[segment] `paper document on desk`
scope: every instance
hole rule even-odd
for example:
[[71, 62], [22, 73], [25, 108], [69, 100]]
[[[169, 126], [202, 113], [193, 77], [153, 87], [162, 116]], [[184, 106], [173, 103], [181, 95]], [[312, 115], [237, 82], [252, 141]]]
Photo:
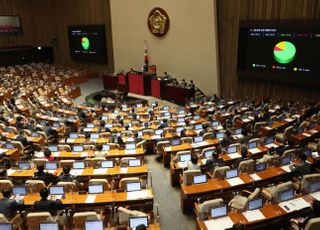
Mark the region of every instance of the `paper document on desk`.
[[244, 122], [250, 122], [251, 120], [247, 118], [241, 120]]
[[136, 150], [134, 149], [130, 149], [132, 150], [125, 150], [125, 154], [135, 154], [136, 152]]
[[91, 132], [92, 130], [92, 128], [84, 128], [83, 131], [86, 132]]
[[273, 143], [265, 145], [268, 149], [269, 148], [273, 147], [276, 148], [280, 147], [276, 144]]
[[71, 175], [77, 176], [82, 175], [83, 171], [83, 169], [72, 169], [70, 172]]
[[247, 150], [252, 154], [256, 154], [261, 152], [262, 151], [258, 148], [254, 148]]
[[279, 206], [285, 211], [289, 213], [289, 212], [296, 211], [306, 208], [311, 207], [311, 205], [302, 198], [299, 198], [295, 199], [279, 203]]
[[10, 169], [7, 170], [7, 175], [10, 176], [14, 173], [16, 172], [16, 170]]
[[319, 201], [320, 201], [320, 191], [316, 192], [309, 194], [315, 199]]
[[171, 151], [171, 147], [169, 146], [170, 147], [165, 147], [165, 151]]
[[94, 203], [96, 198], [96, 195], [88, 195], [85, 201], [85, 203]]
[[97, 175], [102, 175], [107, 174], [107, 170], [109, 169], [103, 168], [97, 168], [99, 169], [94, 169], [94, 173], [92, 174]]
[[237, 139], [239, 139], [243, 138], [243, 135], [241, 134], [236, 135], [232, 136]]
[[226, 154], [232, 159], [241, 158], [241, 155], [238, 153], [234, 153], [230, 154]]
[[265, 129], [270, 130], [272, 130], [272, 128], [268, 126], [265, 126]]
[[144, 190], [141, 191], [127, 192], [127, 196], [126, 199], [129, 200], [143, 199], [148, 197], [148, 191]]
[[204, 158], [206, 159], [201, 159], [202, 164], [205, 165], [208, 159]]
[[89, 153], [88, 155], [88, 152], [81, 152], [81, 157], [88, 157]]
[[120, 168], [120, 173], [123, 174], [128, 172], [128, 168]]
[[226, 181], [232, 186], [241, 185], [239, 184], [244, 184], [244, 182], [238, 177], [234, 177], [236, 178], [227, 179]]
[[195, 148], [200, 147], [199, 143], [192, 143], [191, 146], [193, 148]]
[[261, 213], [262, 212], [258, 209], [250, 211], [249, 211], [242, 213], [249, 222], [251, 222], [265, 219], [265, 216]]
[[53, 152], [51, 153], [53, 157], [59, 157], [60, 156], [60, 152]]
[[224, 129], [223, 126], [219, 125], [220, 126], [215, 126], [214, 129], [217, 130], [223, 130]]
[[258, 181], [261, 180], [261, 177], [256, 174], [251, 174], [249, 175], [254, 181]]
[[0, 149], [0, 154], [3, 153], [7, 152], [7, 149]]
[[151, 139], [160, 139], [161, 137], [161, 135], [153, 135]]
[[188, 167], [188, 163], [184, 162], [179, 162], [177, 163], [179, 168], [184, 168]]
[[291, 168], [289, 167], [292, 165], [284, 165], [286, 166], [281, 166], [281, 170], [282, 169], [287, 172], [291, 172]]
[[38, 158], [40, 158], [44, 157], [44, 152], [35, 152], [34, 156]]
[[310, 130], [308, 131], [314, 134], [319, 132], [318, 131], [313, 129], [314, 130]]
[[206, 225], [207, 229], [212, 230], [210, 229], [218, 230], [222, 230], [227, 229], [232, 227], [234, 223], [233, 222], [230, 218], [231, 217], [223, 217], [221, 218], [208, 220], [204, 221], [205, 225]]
[[75, 139], [67, 138], [66, 141], [66, 143], [74, 143]]

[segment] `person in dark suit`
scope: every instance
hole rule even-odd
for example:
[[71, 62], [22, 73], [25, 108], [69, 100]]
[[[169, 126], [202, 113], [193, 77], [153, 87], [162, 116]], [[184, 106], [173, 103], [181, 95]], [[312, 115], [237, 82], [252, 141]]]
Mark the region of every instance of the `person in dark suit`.
[[290, 166], [293, 174], [296, 176], [302, 177], [303, 176], [311, 173], [311, 166], [310, 164], [306, 162], [307, 158], [307, 157], [304, 153], [300, 151], [298, 154], [298, 158], [297, 160], [298, 162], [292, 166]]
[[49, 193], [48, 189], [45, 189], [45, 188], [40, 191], [41, 200], [34, 203], [34, 207], [35, 211], [40, 212], [51, 212], [49, 213], [53, 216], [57, 215], [57, 211], [60, 210], [61, 210], [64, 208], [62, 203], [61, 200], [58, 199], [54, 201], [55, 200], [48, 200]]
[[16, 141], [22, 142], [20, 143], [25, 147], [29, 146], [30, 144], [29, 142], [25, 136], [21, 130], [16, 138]]
[[0, 199], [0, 213], [4, 215], [9, 219], [13, 218], [16, 215], [18, 207], [23, 204], [23, 200], [22, 200], [18, 203], [15, 199], [11, 199], [9, 198], [13, 195], [12, 194], [11, 190], [3, 190], [2, 192], [3, 198]]
[[163, 119], [162, 123], [158, 126], [158, 129], [164, 129], [162, 128], [168, 127], [167, 119]]
[[56, 182], [57, 177], [52, 174], [47, 172], [44, 172], [44, 166], [43, 164], [39, 164], [37, 167], [37, 172], [34, 173], [33, 179], [37, 180], [41, 180], [45, 182], [45, 184], [53, 183]]
[[224, 147], [230, 146], [229, 145], [234, 143], [234, 139], [232, 138], [231, 133], [228, 129], [225, 133], [225, 134], [222, 141], [221, 140], [221, 145]]
[[72, 182], [76, 181], [76, 180], [75, 176], [74, 176], [70, 174], [70, 169], [71, 171], [70, 167], [65, 166], [64, 168], [63, 166], [63, 172], [58, 178], [59, 181], [66, 182]]

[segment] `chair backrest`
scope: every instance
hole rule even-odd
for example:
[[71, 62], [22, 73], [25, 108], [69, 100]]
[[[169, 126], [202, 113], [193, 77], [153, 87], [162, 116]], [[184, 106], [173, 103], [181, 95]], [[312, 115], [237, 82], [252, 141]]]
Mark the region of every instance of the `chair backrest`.
[[109, 143], [110, 149], [110, 150], [115, 149], [119, 149], [119, 144], [115, 143]]
[[43, 138], [46, 143], [48, 138], [46, 134], [46, 133], [42, 131], [38, 131], [38, 132], [42, 138]]
[[66, 193], [77, 192], [78, 190], [77, 186], [75, 182], [66, 182], [60, 181], [62, 182], [58, 182], [57, 185], [65, 187], [64, 188], [64, 192]]
[[254, 200], [255, 199], [259, 197], [261, 190], [260, 188], [255, 188], [255, 189], [252, 194], [251, 193], [248, 197], [248, 201]]
[[122, 207], [119, 207], [118, 210], [118, 221], [120, 225], [128, 225], [129, 220], [129, 217], [140, 217], [147, 216], [147, 214], [146, 213], [134, 210], [130, 210]]
[[211, 138], [212, 134], [212, 132], [208, 132], [203, 134], [203, 139], [206, 140]]
[[146, 146], [146, 142], [147, 141], [143, 140], [141, 141], [136, 144], [136, 148], [142, 148], [145, 152]]
[[300, 190], [302, 194], [306, 194], [310, 192], [309, 190], [310, 188], [309, 189], [310, 184], [316, 182], [320, 182], [320, 173], [314, 173], [312, 174], [304, 175], [300, 183]]
[[0, 192], [4, 190], [8, 190], [13, 188], [13, 183], [9, 180], [0, 180]]
[[255, 142], [259, 142], [259, 138], [253, 138], [249, 140], [248, 143]]
[[103, 138], [109, 138], [111, 134], [110, 132], [102, 132], [101, 134], [100, 132], [100, 137]]
[[10, 223], [10, 222], [4, 214], [0, 213], [0, 223]]
[[295, 157], [296, 155], [296, 149], [290, 149], [285, 151], [284, 151], [282, 155], [282, 157], [289, 157], [287, 156]]
[[33, 163], [35, 168], [37, 168], [38, 165], [46, 165], [44, 164], [48, 162], [48, 159], [44, 158], [35, 158], [34, 160], [33, 158]]
[[193, 177], [197, 175], [200, 175], [201, 174], [201, 170], [186, 170], [188, 171], [184, 171], [183, 174], [183, 185], [188, 186], [186, 185], [191, 185], [193, 182]]
[[80, 212], [74, 213], [73, 218], [73, 228], [76, 229], [83, 229], [84, 223], [85, 221], [90, 220], [99, 220], [98, 214], [95, 212], [89, 211], [87, 212]]
[[120, 189], [124, 189], [126, 188], [126, 184], [128, 183], [135, 182], [140, 182], [140, 179], [137, 177], [129, 177], [127, 178], [122, 178], [119, 183], [119, 187]]
[[109, 191], [111, 187], [107, 179], [90, 179], [89, 181], [89, 185], [98, 185], [102, 184], [103, 185], [104, 191]]
[[39, 180], [27, 180], [25, 183], [25, 184], [27, 188], [28, 193], [39, 193], [41, 189], [47, 188], [46, 187], [46, 186], [44, 182], [45, 181]]
[[220, 180], [224, 179], [226, 174], [226, 171], [231, 169], [230, 168], [229, 166], [223, 166], [221, 167], [215, 167], [213, 174], [213, 179]]
[[[185, 151], [181, 151], [177, 152], [176, 157], [178, 160], [180, 156], [180, 155], [191, 154], [191, 151], [187, 150]], [[173, 155], [172, 154], [172, 156], [173, 156]]]
[[83, 147], [84, 151], [93, 150], [95, 150], [95, 145], [83, 145]]
[[181, 143], [187, 143], [191, 144], [193, 142], [193, 138], [191, 137], [182, 137], [181, 139]]
[[21, 151], [22, 153], [24, 148], [21, 142], [19, 141], [11, 141], [11, 142], [14, 146], [15, 148], [19, 149], [20, 153]]
[[208, 147], [210, 148], [206, 148], [202, 149], [201, 154], [202, 157], [205, 157], [205, 153], [209, 151], [214, 151], [217, 149], [214, 147]]
[[236, 147], [238, 150], [240, 148], [241, 144], [239, 143], [233, 143], [235, 144], [231, 144], [227, 147]]
[[74, 161], [75, 163], [75, 160], [60, 160], [59, 164], [61, 168], [65, 167], [66, 166], [70, 168], [72, 168], [73, 164]]
[[272, 202], [275, 203], [279, 203], [280, 201], [280, 193], [286, 190], [290, 189], [294, 189], [293, 184], [291, 181], [287, 181], [289, 182], [282, 183], [277, 185], [272, 192]]
[[252, 159], [248, 159], [250, 160], [241, 161], [238, 167], [239, 174], [240, 173], [250, 173], [254, 171], [255, 163], [256, 162]]
[[159, 141], [156, 146], [157, 154], [161, 154], [159, 153], [163, 152], [163, 147], [168, 146], [170, 146], [170, 142], [168, 141]]
[[146, 129], [142, 131], [143, 135], [147, 135], [151, 136], [155, 134], [155, 131], [152, 129]]
[[58, 150], [60, 151], [64, 151], [71, 152], [71, 148], [70, 145], [62, 144], [64, 145], [58, 145]]
[[265, 155], [265, 159], [266, 157], [265, 162], [266, 162], [268, 166], [272, 166], [276, 163], [279, 162], [280, 158], [280, 156], [276, 155]]
[[95, 168], [101, 165], [101, 161], [106, 160], [106, 158], [104, 157], [94, 157], [96, 158], [92, 158], [91, 157], [90, 162], [91, 167]]
[[224, 204], [223, 199], [221, 198], [216, 198], [218, 199], [208, 200], [198, 205], [199, 215], [199, 220], [204, 220], [208, 218], [210, 209], [216, 207], [218, 207]]
[[124, 157], [120, 159], [120, 165], [124, 167], [127, 167], [129, 163], [129, 160], [134, 160], [138, 158], [135, 157]]
[[53, 222], [53, 219], [50, 213], [48, 212], [35, 212], [33, 213], [28, 213], [26, 217], [27, 225], [29, 230], [38, 230], [39, 228], [39, 224], [42, 222]]
[[293, 126], [290, 126], [285, 129], [283, 137], [287, 139], [290, 138], [291, 134], [292, 135], [294, 127], [293, 129]]
[[315, 218], [309, 219], [309, 220], [306, 225], [304, 229], [305, 230], [319, 230], [320, 228], [320, 218], [318, 217], [319, 218]]
[[259, 132], [261, 127], [267, 124], [265, 123], [267, 122], [256, 122], [254, 125], [254, 132]]

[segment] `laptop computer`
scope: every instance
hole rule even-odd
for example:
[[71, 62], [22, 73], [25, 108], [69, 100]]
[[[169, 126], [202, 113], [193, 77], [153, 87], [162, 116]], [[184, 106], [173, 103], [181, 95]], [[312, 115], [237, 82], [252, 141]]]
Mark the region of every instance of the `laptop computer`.
[[202, 142], [203, 140], [203, 136], [198, 136], [194, 137], [194, 143]]
[[287, 157], [280, 158], [282, 159], [280, 161], [282, 166], [291, 164], [292, 157], [291, 156], [287, 156]]
[[27, 192], [26, 187], [23, 185], [19, 186], [14, 186], [12, 190], [13, 195], [25, 196]]
[[94, 128], [95, 127], [93, 123], [87, 123], [86, 127], [89, 128]]
[[176, 146], [181, 144], [181, 140], [179, 139], [173, 139], [171, 142], [172, 147], [173, 146]]
[[255, 172], [260, 172], [266, 170], [267, 166], [268, 165], [264, 162], [260, 163], [257, 163], [255, 166]]
[[294, 190], [290, 189], [286, 190], [285, 190], [281, 192], [280, 191], [279, 198], [280, 202], [283, 202], [294, 198]]
[[241, 127], [240, 129], [236, 129], [235, 131], [235, 135], [240, 135], [242, 131]]
[[21, 170], [27, 170], [31, 168], [31, 166], [30, 162], [18, 162], [18, 168]]
[[252, 210], [259, 209], [263, 207], [263, 199], [261, 198], [256, 198], [258, 199], [250, 200], [248, 203], [248, 210]]
[[221, 206], [215, 207], [210, 209], [210, 215], [212, 219], [214, 219], [226, 216], [227, 214], [227, 205], [223, 205]]
[[78, 137], [78, 133], [70, 133], [69, 138], [72, 139], [77, 139]]
[[98, 139], [99, 137], [99, 133], [91, 133], [90, 135], [90, 139]]
[[257, 147], [257, 142], [253, 141], [254, 142], [249, 142], [248, 145], [248, 149], [252, 149]]
[[83, 161], [75, 161], [77, 162], [73, 162], [73, 169], [84, 169], [85, 167], [85, 162]]
[[183, 155], [179, 155], [179, 162], [186, 162], [191, 160], [191, 154], [181, 154]]
[[136, 167], [141, 166], [141, 162], [140, 159], [131, 159], [133, 160], [129, 160], [128, 163], [129, 167]]
[[111, 150], [110, 149], [110, 145], [108, 144], [103, 144], [102, 148], [103, 146], [102, 150], [107, 151]]
[[52, 152], [58, 152], [58, 146], [56, 145], [49, 145], [48, 147], [48, 151], [49, 150]]
[[264, 142], [265, 145], [272, 144], [274, 141], [274, 137], [267, 137]]
[[101, 184], [97, 184], [95, 185], [89, 185], [88, 188], [88, 193], [91, 194], [100, 194], [104, 192], [103, 185]]
[[320, 181], [315, 182], [311, 183], [309, 185], [309, 193], [311, 193], [316, 192], [320, 190]]
[[223, 132], [219, 132], [216, 134], [216, 138], [219, 139], [223, 139], [224, 137], [224, 133]]
[[134, 143], [128, 143], [126, 144], [125, 145], [125, 150], [135, 150], [136, 148], [136, 144]]
[[198, 124], [194, 126], [194, 128], [195, 130], [199, 130], [203, 128], [202, 124]]
[[228, 154], [236, 153], [237, 151], [237, 147], [235, 146], [230, 146], [232, 147], [228, 147], [227, 150]]
[[184, 130], [184, 127], [180, 127], [182, 126], [176, 128], [176, 132], [179, 133], [183, 130]]
[[49, 189], [49, 194], [52, 195], [64, 195], [64, 187], [62, 186], [50, 186]]
[[238, 170], [236, 169], [230, 169], [232, 170], [227, 170], [226, 173], [226, 179], [230, 179], [233, 178], [238, 177]]
[[205, 151], [204, 153], [204, 157], [207, 158], [211, 158], [213, 153], [216, 151], [212, 150], [208, 150], [210, 151]]
[[156, 130], [155, 131], [156, 136], [157, 135], [161, 135], [163, 133], [163, 129], [158, 129]]
[[104, 229], [104, 225], [102, 220], [86, 220], [84, 224], [85, 230], [102, 230]]
[[56, 170], [58, 167], [56, 162], [46, 162], [45, 165], [45, 169], [48, 170]]
[[200, 175], [195, 175], [193, 178], [193, 184], [199, 184], [206, 183], [207, 181], [207, 176], [204, 174]]
[[39, 230], [58, 230], [59, 228], [57, 223], [55, 222], [42, 222], [44, 223], [40, 223], [39, 226]]
[[3, 230], [13, 230], [13, 224], [9, 223], [0, 223], [0, 229]]
[[129, 182], [131, 183], [127, 183], [126, 186], [126, 191], [128, 192], [141, 191], [141, 183], [139, 182]]
[[14, 144], [10, 143], [6, 143], [5, 146], [6, 149], [14, 149], [14, 147], [15, 149]]
[[146, 225], [144, 226], [148, 227], [148, 217], [146, 216], [142, 216], [144, 217], [129, 217], [129, 228], [132, 229], [136, 229], [137, 226], [142, 225]]
[[113, 168], [114, 166], [113, 161], [111, 160], [104, 160], [102, 161], [101, 162], [101, 168]]
[[40, 137], [40, 134], [37, 132], [32, 132], [31, 135], [33, 137]]
[[74, 145], [73, 148], [73, 152], [83, 152], [84, 150], [83, 146], [81, 145]]

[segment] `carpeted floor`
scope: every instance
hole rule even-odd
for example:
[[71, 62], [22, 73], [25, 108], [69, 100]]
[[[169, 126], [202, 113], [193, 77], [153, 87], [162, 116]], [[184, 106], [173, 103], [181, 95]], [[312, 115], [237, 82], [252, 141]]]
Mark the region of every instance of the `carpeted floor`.
[[[180, 208], [180, 188], [172, 188], [170, 184], [170, 178], [169, 169], [165, 169], [162, 164], [155, 160], [155, 155], [147, 156], [147, 161], [148, 169], [151, 173], [153, 189], [154, 190], [155, 204], [159, 204], [160, 220], [161, 230], [191, 230], [196, 229], [195, 221], [195, 217], [192, 215], [183, 215]], [[97, 78], [88, 81], [88, 82], [80, 85], [82, 95], [75, 100], [75, 105], [77, 105], [84, 102], [87, 95], [97, 91], [103, 90], [103, 86], [102, 79]], [[165, 101], [163, 101], [155, 98], [138, 95], [129, 94], [133, 96], [149, 100], [149, 104], [154, 101], [158, 101], [160, 105], [169, 105], [175, 108], [180, 107], [176, 105]]]

